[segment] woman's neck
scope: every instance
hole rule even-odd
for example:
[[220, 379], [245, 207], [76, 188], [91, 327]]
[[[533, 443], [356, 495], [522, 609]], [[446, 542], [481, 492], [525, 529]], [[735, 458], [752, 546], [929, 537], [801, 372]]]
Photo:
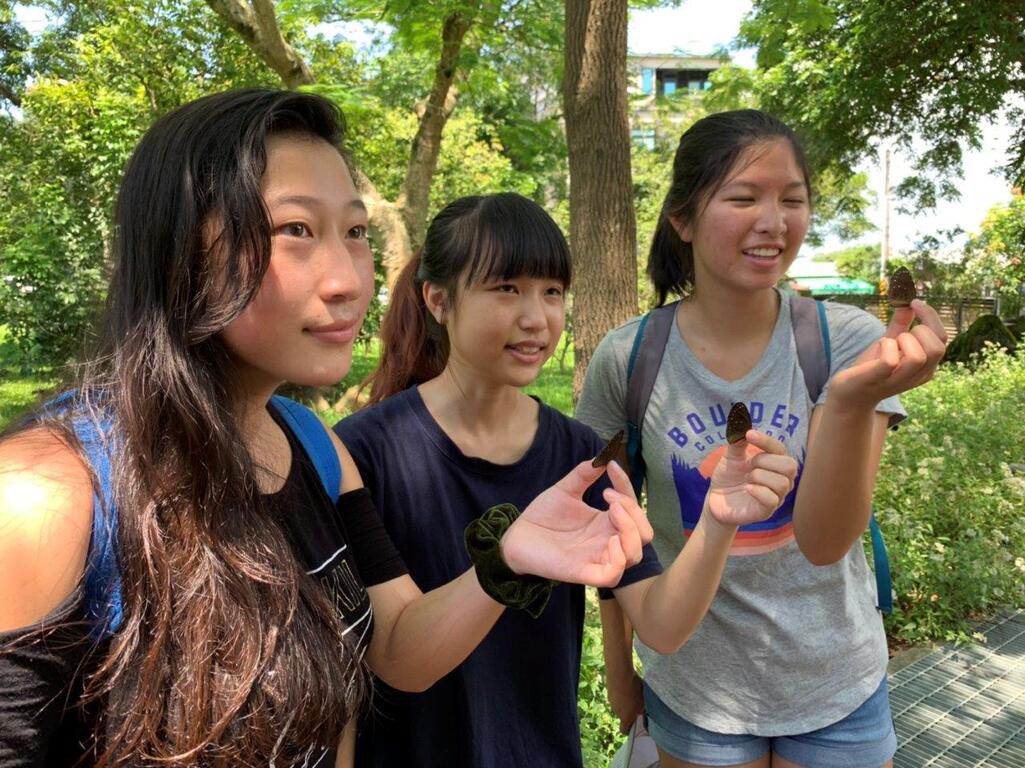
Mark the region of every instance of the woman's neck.
[[777, 290], [770, 288], [754, 292], [736, 292], [720, 286], [708, 285], [701, 289], [697, 289], [684, 301], [680, 316], [682, 327], [687, 332], [718, 343], [725, 344], [751, 340], [759, 335], [767, 339], [775, 325], [779, 313], [780, 299]]
[[262, 386], [252, 386], [245, 388], [238, 404], [238, 426], [240, 435], [252, 461], [258, 486], [263, 493], [275, 492], [283, 485], [291, 460], [291, 452], [287, 438], [268, 411], [268, 403], [276, 387], [266, 384]]
[[730, 295], [712, 290], [697, 291], [681, 304], [677, 317], [684, 342], [692, 353], [707, 370], [726, 381], [739, 380], [748, 374], [764, 356], [778, 318], [780, 300], [776, 291], [769, 289], [753, 294]]
[[419, 392], [429, 412], [442, 429], [465, 455], [486, 459], [497, 464], [510, 464], [522, 457], [532, 444], [539, 422], [539, 407], [537, 403], [513, 386], [484, 381], [451, 364], [438, 376], [419, 386]]

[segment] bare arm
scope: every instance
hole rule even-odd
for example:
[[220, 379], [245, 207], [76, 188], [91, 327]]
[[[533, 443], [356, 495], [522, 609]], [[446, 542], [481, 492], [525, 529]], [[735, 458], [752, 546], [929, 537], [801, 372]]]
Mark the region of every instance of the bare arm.
[[866, 529], [869, 519], [876, 475], [886, 435], [888, 415], [871, 409], [847, 412], [827, 402], [813, 412], [809, 430], [807, 458], [795, 505], [795, 536], [802, 551], [813, 564], [822, 565], [839, 561]]
[[644, 709], [641, 682], [634, 668], [632, 644], [633, 628], [615, 599], [600, 600], [600, 613], [602, 629], [606, 687], [609, 703], [620, 724], [620, 732], [626, 733], [637, 717]]
[[[834, 375], [825, 404], [813, 413], [810, 425], [807, 458], [795, 505], [794, 526], [796, 541], [809, 561], [817, 565], [831, 564], [844, 557], [866, 528], [876, 476], [884, 442], [887, 416], [874, 411], [880, 401], [923, 384], [931, 378], [945, 350], [946, 333], [935, 311], [923, 302], [916, 300], [911, 307], [896, 310], [884, 336], [873, 344], [848, 368]], [[908, 330], [916, 316], [922, 324]]]
[[[717, 591], [735, 533], [739, 525], [767, 518], [778, 508], [793, 486], [797, 465], [779, 441], [751, 429], [746, 439], [728, 446], [725, 454], [713, 474], [712, 483], [697, 525], [680, 553], [661, 575], [616, 589], [615, 595], [639, 637], [646, 645], [663, 654], [673, 653], [683, 645], [704, 617]], [[617, 488], [623, 487], [611, 469], [610, 474]]]
[[[423, 594], [410, 577], [404, 576], [367, 588], [375, 613], [375, 629], [368, 652], [368, 662], [377, 676], [400, 690], [423, 691], [462, 662], [490, 630], [505, 608], [483, 592], [472, 567], [448, 584]], [[535, 574], [557, 580], [604, 585], [617, 583], [627, 563], [639, 561], [641, 542], [632, 517], [621, 509], [609, 514], [589, 508], [582, 500], [583, 493], [603, 472], [583, 463], [532, 502], [501, 539], [502, 557], [514, 572]], [[363, 486], [359, 472], [347, 450], [338, 441], [337, 446], [343, 466], [344, 492]]]
[[88, 471], [78, 456], [48, 431], [37, 430], [17, 435], [0, 443], [0, 631], [15, 629], [35, 624], [61, 604], [76, 587], [84, 571], [92, 526], [92, 488]]

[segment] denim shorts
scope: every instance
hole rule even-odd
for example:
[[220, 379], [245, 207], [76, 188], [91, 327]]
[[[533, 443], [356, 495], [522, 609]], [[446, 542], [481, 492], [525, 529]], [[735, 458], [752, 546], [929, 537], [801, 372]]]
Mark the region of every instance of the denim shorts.
[[644, 684], [644, 698], [650, 735], [662, 750], [682, 761], [710, 766], [735, 766], [759, 759], [770, 751], [795, 764], [809, 768], [877, 768], [893, 758], [897, 745], [889, 702], [887, 681], [885, 676], [877, 689], [859, 708], [838, 722], [808, 733], [775, 737], [723, 734], [706, 730], [678, 716]]

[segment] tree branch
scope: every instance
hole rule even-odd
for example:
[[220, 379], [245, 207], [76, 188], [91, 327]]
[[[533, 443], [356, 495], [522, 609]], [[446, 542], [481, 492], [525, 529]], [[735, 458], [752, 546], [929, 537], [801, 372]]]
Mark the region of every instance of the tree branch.
[[284, 40], [277, 22], [272, 0], [252, 0], [251, 4], [245, 0], [207, 0], [207, 4], [233, 28], [243, 39], [282, 80], [286, 87], [291, 89], [315, 82], [312, 73], [302, 57]]
[[459, 13], [454, 13], [447, 17], [443, 23], [442, 46], [431, 91], [412, 143], [411, 157], [406, 176], [397, 203], [403, 214], [411, 241], [416, 248], [422, 242], [425, 233], [431, 183], [437, 165], [443, 129], [455, 105], [455, 98], [450, 98], [453, 81], [456, 75], [456, 66], [465, 36], [472, 23], [472, 19]]

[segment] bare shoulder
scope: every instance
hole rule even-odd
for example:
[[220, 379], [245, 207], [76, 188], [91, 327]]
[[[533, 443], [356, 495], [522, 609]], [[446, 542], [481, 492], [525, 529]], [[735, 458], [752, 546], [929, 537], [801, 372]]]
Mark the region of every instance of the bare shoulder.
[[0, 631], [33, 624], [59, 605], [75, 588], [83, 573], [91, 536], [93, 495], [90, 473], [80, 456], [53, 433], [40, 429], [21, 433], [0, 442]]
[[356, 464], [348, 450], [334, 431], [329, 429], [328, 432], [337, 451], [342, 470], [342, 493], [354, 490], [363, 487], [363, 480]]

